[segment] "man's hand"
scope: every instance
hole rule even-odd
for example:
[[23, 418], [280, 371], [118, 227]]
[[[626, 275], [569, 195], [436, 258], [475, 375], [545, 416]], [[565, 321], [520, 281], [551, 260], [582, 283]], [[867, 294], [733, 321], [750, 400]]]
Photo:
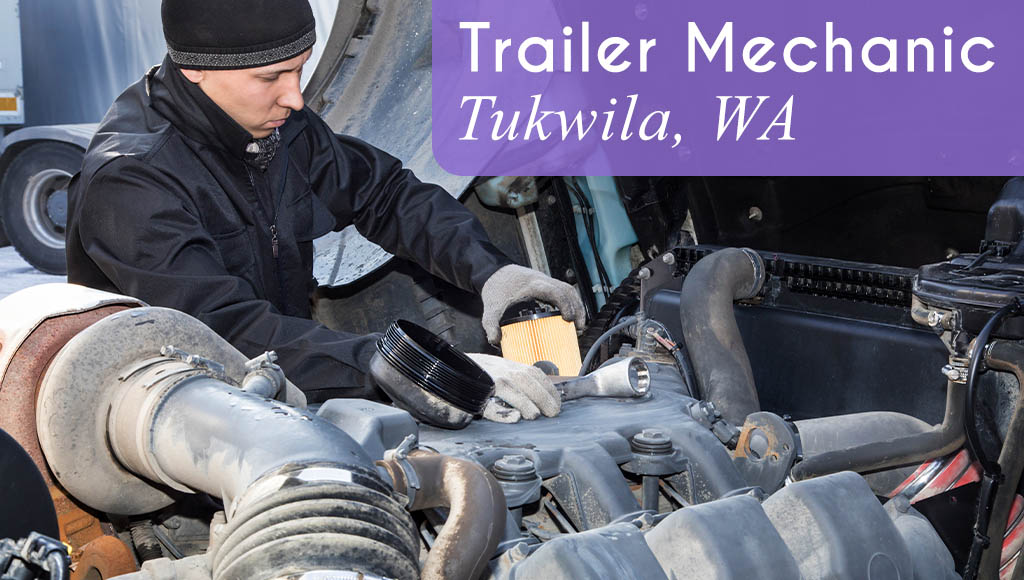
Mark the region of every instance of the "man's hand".
[[559, 414], [561, 406], [560, 395], [548, 377], [538, 368], [491, 355], [472, 353], [466, 355], [487, 372], [495, 382], [495, 397], [509, 405], [505, 406], [498, 401], [492, 400], [488, 402], [483, 412], [484, 418], [501, 423], [515, 423], [522, 419], [533, 420], [541, 414], [551, 417]]
[[577, 329], [583, 329], [585, 322], [585, 311], [581, 300], [575, 289], [570, 285], [552, 278], [536, 270], [516, 265], [507, 265], [498, 270], [488, 278], [482, 289], [481, 295], [484, 307], [482, 318], [482, 324], [489, 342], [496, 345], [501, 341], [500, 320], [508, 307], [516, 303], [531, 299], [554, 305], [559, 309], [563, 318], [575, 322]]

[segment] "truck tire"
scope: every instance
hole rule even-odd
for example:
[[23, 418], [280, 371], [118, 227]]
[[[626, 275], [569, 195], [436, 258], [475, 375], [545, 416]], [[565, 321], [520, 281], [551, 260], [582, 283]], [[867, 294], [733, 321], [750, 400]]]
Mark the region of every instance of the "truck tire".
[[84, 154], [82, 150], [69, 144], [53, 142], [44, 142], [29, 146], [18, 154], [11, 163], [0, 185], [3, 222], [8, 236], [18, 253], [30, 264], [42, 272], [61, 275], [66, 274], [65, 245], [64, 237], [67, 220], [67, 186], [72, 176], [80, 170]]

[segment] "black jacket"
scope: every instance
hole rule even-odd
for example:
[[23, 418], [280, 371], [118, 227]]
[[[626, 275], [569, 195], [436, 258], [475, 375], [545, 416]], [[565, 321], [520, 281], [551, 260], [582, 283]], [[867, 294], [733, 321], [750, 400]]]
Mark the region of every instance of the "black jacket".
[[335, 332], [311, 320], [310, 297], [317, 284], [312, 275], [312, 239], [354, 223], [360, 233], [393, 254], [413, 260], [440, 277], [465, 289], [479, 292], [489, 275], [510, 261], [493, 246], [475, 217], [440, 187], [422, 183], [395, 158], [355, 138], [335, 134], [309, 109], [292, 113], [281, 129], [281, 146], [266, 172], [246, 162], [244, 150], [252, 137], [167, 60], [122, 94], [107, 113], [88, 149], [82, 170], [69, 187], [68, 281], [136, 297], [152, 305], [178, 309], [197, 317], [249, 357], [274, 349], [288, 377], [304, 391], [362, 385], [376, 337]]

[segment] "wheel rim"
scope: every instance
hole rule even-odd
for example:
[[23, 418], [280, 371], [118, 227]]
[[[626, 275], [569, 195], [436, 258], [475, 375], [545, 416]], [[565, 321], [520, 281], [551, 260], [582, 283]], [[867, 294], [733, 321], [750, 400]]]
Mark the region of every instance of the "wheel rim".
[[55, 209], [52, 204], [56, 204], [63, 200], [64, 204], [64, 213], [66, 217], [66, 189], [72, 175], [64, 170], [52, 168], [38, 172], [31, 177], [26, 185], [23, 201], [23, 211], [26, 224], [32, 236], [45, 246], [57, 250], [63, 250], [65, 245], [65, 227], [54, 221], [50, 213]]

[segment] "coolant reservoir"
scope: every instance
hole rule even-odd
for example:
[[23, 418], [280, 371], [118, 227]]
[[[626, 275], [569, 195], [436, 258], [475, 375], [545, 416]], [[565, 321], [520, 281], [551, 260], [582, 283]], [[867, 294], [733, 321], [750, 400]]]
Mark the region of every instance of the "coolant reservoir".
[[515, 305], [505, 312], [505, 317], [500, 321], [501, 331], [501, 351], [504, 358], [518, 362], [531, 365], [539, 361], [549, 361], [557, 366], [561, 376], [572, 376], [578, 374], [582, 365], [577, 337], [574, 324], [562, 318], [560, 311], [556, 310], [546, 309], [535, 302], [528, 302]]

